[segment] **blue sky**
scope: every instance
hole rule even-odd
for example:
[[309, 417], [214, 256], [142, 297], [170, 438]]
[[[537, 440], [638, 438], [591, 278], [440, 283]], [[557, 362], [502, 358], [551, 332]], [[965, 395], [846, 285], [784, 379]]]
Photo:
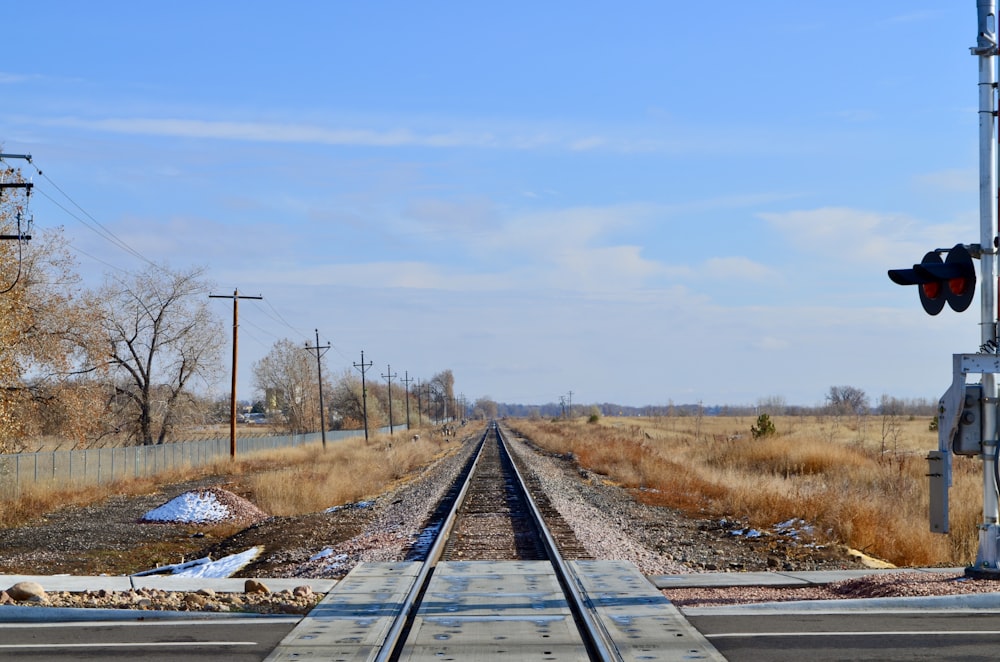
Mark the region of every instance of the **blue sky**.
[[[41, 171], [31, 203], [37, 227], [64, 226], [87, 282], [96, 285], [108, 269], [135, 269], [141, 263], [52, 202], [77, 204], [141, 255], [177, 268], [205, 264], [219, 292], [265, 296], [240, 306], [240, 396], [249, 395], [251, 366], [280, 338], [333, 343], [328, 367], [339, 374], [364, 354], [377, 369], [424, 379], [450, 367], [462, 395], [525, 403], [553, 402], [573, 391], [573, 402], [748, 404], [779, 395], [791, 404], [819, 405], [833, 384], [860, 387], [872, 397], [938, 398], [950, 382], [950, 353], [974, 351], [979, 343], [979, 307], [927, 317], [912, 290], [891, 284], [885, 270], [910, 265], [932, 248], [978, 242], [977, 81], [975, 3], [882, 0], [815, 3], [768, 0], [753, 3], [635, 2], [183, 2], [19, 3], [5, 8], [5, 62], [0, 68], [0, 143], [6, 153], [31, 153]], [[231, 323], [231, 306], [219, 301], [219, 317]]]

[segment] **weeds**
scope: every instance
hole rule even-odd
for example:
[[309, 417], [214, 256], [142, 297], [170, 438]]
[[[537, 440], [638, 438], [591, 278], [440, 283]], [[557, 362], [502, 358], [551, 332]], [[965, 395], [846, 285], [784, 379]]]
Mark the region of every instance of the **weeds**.
[[878, 441], [865, 439], [866, 425], [832, 426], [823, 418], [782, 418], [780, 427], [789, 433], [745, 436], [749, 421], [742, 417], [705, 417], [699, 422], [693, 418], [673, 417], [657, 419], [604, 419], [597, 425], [574, 422], [549, 423], [518, 420], [515, 427], [539, 446], [559, 454], [573, 453], [580, 465], [636, 492], [636, 498], [651, 504], [677, 508], [693, 516], [737, 517], [760, 529], [797, 517], [812, 523], [821, 535], [901, 566], [958, 565], [973, 562], [977, 545], [977, 526], [981, 516], [981, 464], [956, 457], [951, 498], [951, 535], [945, 536], [929, 532], [926, 450], [937, 447], [936, 435], [927, 430], [926, 420], [902, 421], [896, 452], [881, 453]]
[[321, 511], [327, 508], [376, 496], [397, 482], [413, 476], [416, 471], [457, 448], [460, 442], [454, 437], [432, 440], [429, 430], [416, 442], [376, 434], [368, 444], [360, 437], [337, 442], [324, 449], [317, 444], [257, 453], [233, 460], [221, 459], [213, 464], [167, 472], [152, 478], [131, 479], [105, 484], [68, 488], [60, 484], [37, 484], [25, 489], [19, 498], [3, 502], [0, 512], [0, 527], [18, 526], [62, 507], [97, 503], [115, 494], [136, 495], [153, 493], [162, 485], [190, 481], [211, 476], [220, 476], [227, 488], [250, 500], [271, 515], [298, 515]]

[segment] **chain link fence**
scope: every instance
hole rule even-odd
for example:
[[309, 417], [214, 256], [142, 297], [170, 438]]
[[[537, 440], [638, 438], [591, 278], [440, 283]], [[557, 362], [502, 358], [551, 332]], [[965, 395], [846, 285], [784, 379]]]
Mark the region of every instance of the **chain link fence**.
[[[153, 476], [164, 471], [207, 464], [230, 455], [230, 438], [155, 445], [40, 452], [0, 455], [0, 500], [16, 499], [27, 488], [34, 485], [74, 486], [107, 483], [115, 480]], [[236, 457], [255, 452], [321, 442], [321, 434], [317, 432], [307, 434], [237, 438]], [[344, 430], [326, 432], [327, 442], [365, 435], [364, 430]]]

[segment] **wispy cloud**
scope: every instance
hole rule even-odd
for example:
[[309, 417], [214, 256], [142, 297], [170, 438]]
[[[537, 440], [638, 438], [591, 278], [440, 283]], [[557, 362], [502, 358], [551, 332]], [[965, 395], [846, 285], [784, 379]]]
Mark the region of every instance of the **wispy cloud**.
[[10, 84], [23, 82], [34, 78], [34, 76], [23, 74], [18, 74], [6, 72], [0, 72], [0, 84]]
[[777, 278], [777, 272], [772, 268], [745, 257], [716, 257], [708, 259], [705, 263], [704, 275], [715, 280], [725, 280], [756, 281], [760, 282]]
[[972, 192], [978, 190], [979, 182], [977, 171], [973, 169], [952, 169], [918, 175], [913, 179], [921, 187], [930, 187], [936, 190], [950, 192]]
[[428, 133], [420, 134], [408, 129], [396, 129], [381, 131], [365, 129], [333, 129], [307, 124], [295, 124], [215, 121], [180, 119], [118, 118], [96, 120], [71, 117], [34, 119], [35, 124], [134, 135], [291, 143], [304, 143], [349, 146], [397, 147], [409, 146], [432, 147], [499, 147], [496, 136], [488, 134]]
[[827, 207], [811, 210], [800, 210], [781, 213], [762, 213], [758, 215], [775, 229], [804, 254], [822, 255], [838, 260], [892, 265], [893, 260], [914, 260], [927, 249], [945, 246], [949, 237], [962, 238], [964, 224], [931, 224], [906, 215], [874, 212], [843, 207]]
[[647, 154], [659, 153], [668, 155], [728, 153], [736, 151], [769, 152], [787, 150], [769, 131], [753, 131], [743, 127], [731, 128], [721, 135], [718, 128], [693, 125], [664, 127], [659, 125], [571, 125], [541, 121], [530, 123], [491, 118], [471, 118], [381, 117], [342, 120], [338, 126], [306, 121], [275, 122], [193, 119], [174, 117], [108, 117], [9, 115], [0, 119], [11, 126], [57, 128], [135, 136], [272, 143], [383, 148], [479, 149], [519, 151], [548, 150], [582, 153]]

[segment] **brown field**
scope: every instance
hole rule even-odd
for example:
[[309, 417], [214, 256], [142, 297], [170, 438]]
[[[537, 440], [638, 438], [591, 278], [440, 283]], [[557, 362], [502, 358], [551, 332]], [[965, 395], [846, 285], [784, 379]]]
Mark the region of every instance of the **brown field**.
[[[160, 474], [154, 477], [69, 489], [44, 484], [26, 490], [19, 499], [4, 502], [0, 514], [0, 527], [18, 526], [60, 507], [98, 502], [113, 494], [145, 494], [155, 492], [159, 484], [177, 483], [212, 476], [222, 476], [227, 488], [249, 499], [259, 507], [272, 515], [298, 515], [317, 512], [333, 506], [372, 498], [384, 492], [396, 482], [409, 479], [421, 468], [441, 456], [454, 450], [462, 437], [442, 437], [429, 430], [413, 430], [410, 434], [420, 431], [420, 440], [412, 443], [407, 435], [374, 435], [367, 444], [362, 436], [328, 444], [326, 451], [318, 444], [256, 453], [232, 460], [225, 458], [213, 464]], [[470, 434], [480, 428], [472, 427]]]
[[632, 490], [636, 498], [647, 503], [677, 508], [697, 516], [738, 518], [755, 527], [766, 528], [796, 517], [813, 525], [821, 538], [842, 543], [899, 566], [963, 565], [974, 562], [978, 541], [977, 526], [982, 519], [981, 462], [975, 458], [955, 457], [949, 535], [931, 534], [928, 521], [927, 451], [937, 449], [937, 433], [929, 430], [930, 417], [902, 418], [888, 421], [876, 416], [841, 418], [829, 416], [773, 417], [776, 435], [754, 439], [751, 432], [755, 417], [691, 417], [603, 418], [592, 424], [580, 419], [553, 422], [512, 420], [508, 424], [548, 451], [573, 454], [580, 465]]
[[[593, 425], [582, 419], [552, 422], [513, 419], [508, 423], [548, 451], [573, 454], [583, 466], [628, 489], [641, 501], [680, 509], [693, 515], [736, 518], [761, 529], [796, 517], [814, 525], [821, 536], [901, 566], [962, 565], [974, 562], [981, 511], [981, 462], [974, 458], [956, 458], [951, 498], [951, 534], [943, 535], [929, 533], [926, 452], [937, 447], [936, 433], [928, 430], [929, 418], [898, 419], [887, 430], [880, 418], [774, 417], [776, 435], [755, 440], [750, 433], [755, 417], [603, 418]], [[210, 475], [224, 476], [228, 487], [273, 515], [299, 515], [378, 495], [456, 446], [455, 438], [431, 440], [430, 430], [423, 430], [417, 443], [376, 435], [368, 445], [360, 438], [329, 445], [325, 453], [320, 445], [263, 453], [169, 475], [74, 490], [37, 489], [0, 509], [0, 526], [16, 526], [61, 506], [96, 502], [111, 494], [139, 494], [157, 491], [157, 484], [189, 480]]]

